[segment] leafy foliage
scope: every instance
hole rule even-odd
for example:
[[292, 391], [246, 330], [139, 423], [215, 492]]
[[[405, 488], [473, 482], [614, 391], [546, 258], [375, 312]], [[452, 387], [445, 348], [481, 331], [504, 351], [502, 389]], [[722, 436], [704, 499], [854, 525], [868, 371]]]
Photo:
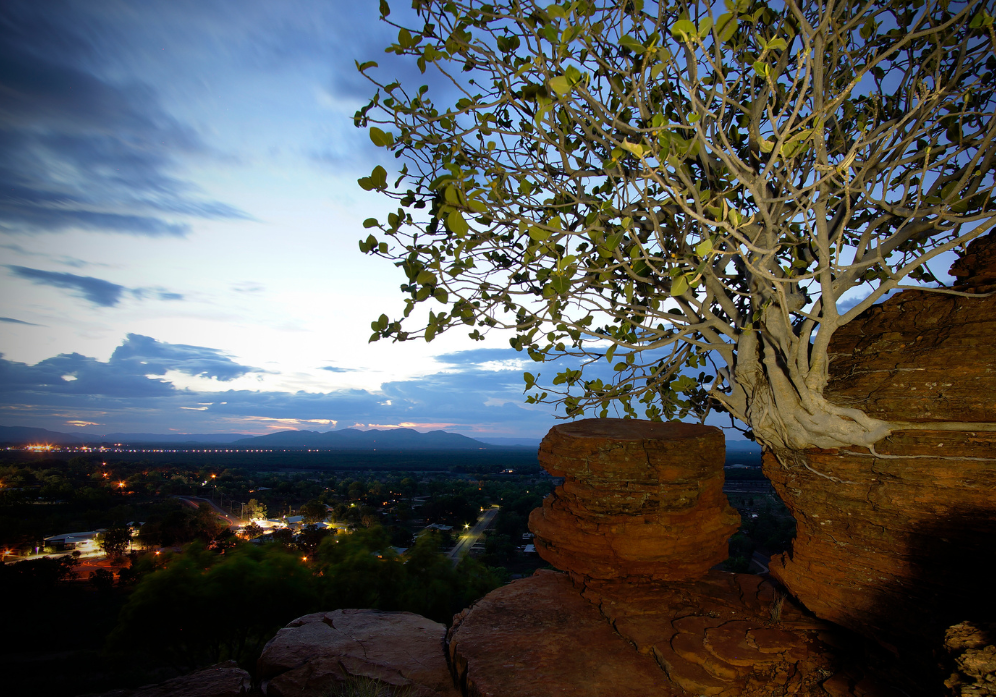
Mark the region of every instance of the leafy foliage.
[[[762, 0], [725, 0], [725, 10], [705, 3], [577, 0], [543, 5], [527, 0], [413, 0], [422, 27], [399, 26], [398, 41], [386, 49], [442, 76], [443, 88], [378, 81], [373, 61], [357, 66], [379, 89], [354, 122], [404, 163], [395, 182], [381, 165], [358, 183], [398, 201], [399, 207], [384, 220], [368, 219], [361, 251], [393, 260], [407, 275], [404, 317], [375, 319], [371, 340], [425, 338], [462, 326], [477, 340], [492, 328], [513, 329], [512, 346], [540, 362], [570, 355], [578, 359], [541, 387], [540, 375], [524, 374], [530, 402], [558, 401], [570, 416], [619, 408], [624, 415], [661, 419], [728, 411], [773, 447], [875, 442], [888, 428], [855, 410], [836, 409], [821, 399], [827, 371], [826, 347], [833, 332], [895, 287], [935, 280], [927, 262], [990, 229], [996, 222], [993, 199], [996, 63], [992, 0], [933, 0], [771, 4]], [[603, 358], [612, 368], [612, 379], [592, 378], [586, 368]], [[868, 296], [845, 311], [837, 302], [854, 288]]]

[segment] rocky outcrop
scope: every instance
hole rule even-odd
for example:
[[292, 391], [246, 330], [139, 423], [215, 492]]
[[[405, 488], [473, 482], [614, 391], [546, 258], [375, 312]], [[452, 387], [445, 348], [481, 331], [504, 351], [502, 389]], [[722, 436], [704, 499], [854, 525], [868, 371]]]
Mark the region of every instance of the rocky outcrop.
[[251, 686], [251, 679], [249, 673], [239, 668], [235, 661], [229, 661], [157, 684], [144, 686], [133, 690], [115, 690], [104, 694], [99, 697], [240, 697], [248, 694]]
[[617, 634], [595, 606], [585, 601], [566, 575], [549, 571], [538, 571], [534, 576], [514, 582], [489, 594], [456, 617], [448, 636], [449, 651], [457, 680], [464, 694], [475, 697], [543, 697], [554, 695], [641, 697], [652, 695], [668, 696], [661, 674], [652, 657], [635, 651], [623, 637]]
[[945, 634], [945, 647], [954, 665], [954, 670], [945, 682], [951, 697], [996, 697], [996, 624], [992, 624], [987, 627], [968, 622], [963, 622], [949, 628]]
[[[892, 645], [912, 643], [940, 645], [944, 628], [966, 618], [996, 616], [991, 580], [996, 569], [992, 540], [996, 538], [996, 432], [955, 422], [996, 422], [996, 296], [969, 298], [919, 291], [906, 291], [869, 310], [834, 334], [830, 346], [830, 381], [824, 393], [831, 402], [858, 408], [883, 420], [917, 423], [918, 429], [897, 430], [870, 449], [810, 450], [802, 453], [808, 468], [765, 455], [764, 471], [797, 520], [797, 536], [790, 554], [772, 560], [771, 571], [814, 613]], [[996, 288], [996, 236], [974, 241], [954, 268], [961, 290], [990, 291]]]
[[479, 697], [578, 695], [584, 697], [676, 697], [680, 696], [757, 697], [779, 695], [856, 697], [889, 694], [860, 672], [844, 667], [827, 641], [839, 644], [834, 628], [806, 614], [761, 577], [715, 572], [696, 582], [652, 584], [621, 581], [591, 581], [578, 588], [566, 574], [544, 571], [494, 591], [457, 617], [448, 637], [451, 662], [464, 696]]
[[529, 523], [539, 555], [557, 568], [581, 578], [613, 579], [685, 580], [699, 577], [728, 557], [727, 541], [739, 524], [739, 515], [729, 506], [723, 491], [724, 440], [720, 429], [700, 425], [616, 419], [587, 419], [553, 427], [540, 446], [540, 463], [553, 476], [564, 477], [565, 482], [530, 515]]
[[424, 697], [438, 695], [457, 697], [447, 665], [443, 643], [446, 627], [414, 613], [348, 609], [303, 616], [282, 629], [265, 647], [258, 663], [258, 676], [268, 697], [320, 697], [336, 684], [358, 678], [375, 680], [387, 686], [403, 689], [408, 697]]

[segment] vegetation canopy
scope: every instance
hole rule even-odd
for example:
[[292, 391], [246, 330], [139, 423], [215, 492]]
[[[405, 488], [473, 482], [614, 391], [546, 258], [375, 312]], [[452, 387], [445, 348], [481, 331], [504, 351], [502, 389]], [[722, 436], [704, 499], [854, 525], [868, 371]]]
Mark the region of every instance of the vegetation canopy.
[[[525, 373], [528, 402], [561, 402], [567, 415], [622, 413], [656, 420], [725, 411], [752, 429], [754, 437], [777, 452], [855, 444], [869, 447], [900, 425], [826, 402], [827, 346], [834, 331], [895, 289], [934, 283], [930, 261], [984, 233], [994, 226], [994, 2], [847, 0], [808, 3], [726, 0], [725, 6], [680, 2], [578, 0], [544, 5], [526, 0], [415, 0], [412, 5], [421, 27], [395, 24], [385, 1], [380, 14], [399, 31], [388, 52], [413, 58], [435, 87], [380, 82], [371, 61], [357, 66], [379, 89], [354, 122], [403, 163], [396, 181], [379, 165], [359, 185], [397, 200], [399, 208], [384, 221], [369, 218], [361, 251], [394, 260], [407, 274], [405, 317], [379, 316], [371, 340], [432, 339], [443, 331], [466, 325], [475, 340], [492, 328], [514, 329], [513, 346], [539, 362], [574, 357], [542, 391], [536, 375]], [[606, 359], [615, 377], [602, 380], [586, 369]]]

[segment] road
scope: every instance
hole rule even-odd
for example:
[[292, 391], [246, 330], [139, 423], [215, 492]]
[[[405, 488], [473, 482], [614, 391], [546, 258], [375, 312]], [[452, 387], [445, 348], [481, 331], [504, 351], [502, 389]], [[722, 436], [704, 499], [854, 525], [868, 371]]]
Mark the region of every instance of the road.
[[461, 534], [456, 545], [447, 555], [453, 561], [454, 566], [458, 564], [460, 560], [468, 554], [472, 546], [482, 537], [484, 532], [490, 525], [500, 509], [496, 506], [482, 512], [474, 526], [468, 530]]
[[209, 500], [204, 498], [189, 496], [176, 496], [179, 500], [197, 509], [201, 502], [207, 503], [218, 516], [231, 526], [237, 527], [241, 527], [242, 523], [239, 518], [230, 514]]

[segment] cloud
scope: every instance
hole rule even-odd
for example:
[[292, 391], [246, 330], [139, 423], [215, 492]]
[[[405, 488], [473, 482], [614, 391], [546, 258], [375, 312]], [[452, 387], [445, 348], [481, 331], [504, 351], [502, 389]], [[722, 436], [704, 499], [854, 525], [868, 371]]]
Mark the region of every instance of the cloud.
[[123, 286], [93, 277], [83, 276], [67, 273], [46, 271], [19, 266], [7, 266], [15, 275], [30, 281], [36, 284], [71, 290], [76, 297], [81, 297], [98, 306], [111, 307], [118, 304], [125, 289]]
[[233, 390], [204, 393], [177, 387], [166, 376], [173, 371], [226, 381], [260, 370], [241, 364], [214, 348], [159, 342], [148, 336], [130, 334], [105, 363], [79, 354], [61, 354], [32, 366], [0, 358], [0, 413], [4, 422], [19, 421], [21, 425], [40, 425], [57, 430], [68, 419], [99, 422], [112, 431], [140, 431], [163, 432], [174, 427], [191, 432], [220, 431], [255, 431], [289, 427], [308, 428], [308, 424], [336, 422], [343, 424], [410, 424], [423, 430], [451, 423], [446, 429], [469, 434], [542, 435], [554, 422], [549, 409], [524, 406], [520, 374], [480, 369], [475, 364], [486, 364], [496, 356], [486, 351], [468, 362], [468, 368], [385, 384], [380, 392], [352, 389], [336, 390], [325, 393]]
[[13, 265], [7, 266], [16, 276], [40, 285], [44, 285], [73, 291], [73, 295], [87, 300], [97, 306], [104, 307], [112, 307], [119, 304], [125, 291], [141, 301], [151, 296], [163, 301], [178, 301], [184, 299], [184, 295], [161, 288], [137, 288], [133, 289], [98, 278], [61, 272], [54, 272]]
[[0, 111], [0, 232], [23, 234], [79, 229], [149, 236], [185, 236], [191, 228], [187, 218], [248, 218], [247, 214], [221, 202], [201, 200], [192, 186], [178, 176], [184, 158], [216, 156], [193, 129], [166, 112], [154, 87], [138, 82], [115, 82], [99, 74], [107, 56], [106, 46], [123, 42], [110, 25], [111, 16], [87, 10], [85, 5], [60, 4], [60, 9], [15, 0], [0, 5], [0, 93], [5, 94]]
[[221, 381], [228, 381], [260, 370], [240, 365], [217, 349], [189, 345], [160, 342], [150, 337], [137, 334], [128, 334], [123, 344], [115, 349], [108, 364], [115, 367], [127, 366], [144, 375], [151, 375], [161, 376], [172, 370], [181, 372], [191, 376], [217, 379]]
[[0, 322], [15, 324], [25, 325], [30, 326], [34, 326], [38, 327], [44, 325], [41, 325], [12, 318], [6, 317], [0, 317]]
[[354, 369], [338, 367], [334, 366], [323, 366], [318, 369], [322, 370], [335, 373], [342, 373], [355, 372]]

